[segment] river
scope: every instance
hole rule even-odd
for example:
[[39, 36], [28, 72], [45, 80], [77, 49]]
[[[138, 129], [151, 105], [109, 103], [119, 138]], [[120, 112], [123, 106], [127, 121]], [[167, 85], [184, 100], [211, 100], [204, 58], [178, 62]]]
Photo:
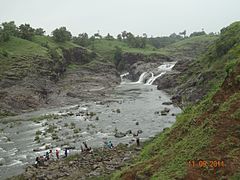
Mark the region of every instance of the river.
[[[70, 154], [80, 152], [80, 147], [85, 140], [90, 147], [102, 147], [105, 141], [111, 140], [114, 145], [121, 143], [131, 144], [135, 142], [132, 134], [128, 134], [122, 138], [118, 138], [114, 136], [116, 132], [121, 132], [125, 133], [130, 130], [134, 133], [140, 132], [139, 136], [141, 141], [147, 140], [159, 133], [165, 128], [172, 126], [176, 119], [175, 115], [180, 113], [181, 109], [172, 105], [162, 105], [163, 102], [169, 102], [170, 98], [165, 92], [157, 90], [156, 86], [150, 84], [150, 79], [146, 85], [143, 79], [139, 79], [137, 83], [125, 81], [114, 89], [109, 99], [105, 99], [101, 102], [89, 102], [91, 103], [80, 102], [76, 105], [71, 106], [40, 110], [35, 112], [28, 113], [15, 117], [15, 122], [4, 123], [0, 123], [0, 177], [3, 179], [16, 175], [24, 171], [24, 167], [30, 163], [34, 163], [36, 156], [43, 155], [46, 151], [46, 145], [53, 149], [54, 153], [56, 148], [62, 149], [65, 147], [75, 147], [75, 150], [70, 150]], [[42, 116], [47, 114], [52, 114], [59, 115], [58, 118], [49, 120], [45, 119], [38, 122], [27, 120], [30, 117]], [[171, 112], [163, 116], [157, 113], [165, 108], [169, 108]], [[39, 133], [37, 141], [35, 140], [36, 136], [36, 132]], [[87, 112], [93, 116], [85, 116]], [[37, 148], [38, 152], [32, 150]], [[152, 80], [156, 78], [152, 75]], [[143, 78], [145, 74], [140, 77]]]

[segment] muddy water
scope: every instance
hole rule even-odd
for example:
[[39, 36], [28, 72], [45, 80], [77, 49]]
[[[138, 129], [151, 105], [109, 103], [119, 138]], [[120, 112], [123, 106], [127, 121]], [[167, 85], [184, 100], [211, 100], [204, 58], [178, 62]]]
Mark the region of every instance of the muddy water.
[[[177, 114], [181, 112], [179, 108], [172, 105], [166, 106], [162, 105], [162, 102], [170, 101], [170, 98], [164, 92], [156, 90], [156, 86], [139, 84], [123, 84], [115, 88], [111, 99], [105, 100], [100, 104], [95, 102], [89, 103], [79, 102], [78, 106], [57, 108], [48, 110], [43, 110], [19, 116], [14, 119], [22, 119], [14, 123], [0, 124], [0, 177], [3, 179], [21, 173], [26, 165], [30, 163], [34, 163], [36, 156], [42, 155], [46, 152], [45, 148], [46, 143], [53, 148], [53, 152], [57, 148], [63, 148], [67, 146], [75, 147], [75, 150], [70, 150], [70, 154], [78, 152], [83, 141], [86, 141], [89, 146], [96, 147], [103, 147], [104, 141], [112, 141], [114, 145], [121, 143], [131, 144], [135, 142], [132, 133], [121, 138], [114, 137], [116, 131], [124, 133], [130, 129], [134, 134], [139, 130], [143, 131], [139, 136], [142, 141], [154, 136], [163, 130], [164, 128], [169, 127], [175, 122], [175, 117], [171, 114]], [[39, 122], [27, 121], [23, 121], [32, 116], [37, 117], [46, 114], [58, 114], [62, 115], [58, 119], [48, 120], [43, 120]], [[171, 109], [167, 116], [162, 116], [154, 112], [164, 110], [164, 107]], [[40, 131], [42, 135], [39, 135], [40, 141], [34, 141], [36, 135], [36, 131]], [[86, 115], [84, 112], [94, 112], [92, 117]], [[47, 130], [54, 126], [53, 131]], [[38, 149], [38, 152], [34, 152], [33, 149]], [[72, 116], [65, 114], [71, 112]], [[58, 138], [53, 140], [53, 135]], [[120, 113], [116, 111], [119, 109]]]

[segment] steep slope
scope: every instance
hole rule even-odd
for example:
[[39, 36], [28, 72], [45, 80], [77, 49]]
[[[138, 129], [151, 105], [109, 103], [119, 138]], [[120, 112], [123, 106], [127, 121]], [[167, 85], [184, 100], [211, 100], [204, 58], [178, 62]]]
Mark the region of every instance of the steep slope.
[[[131, 48], [127, 49], [123, 45], [121, 48], [123, 49], [122, 58], [118, 66], [122, 67], [117, 69], [123, 72], [129, 72], [128, 78], [134, 81], [138, 80], [139, 77], [142, 73], [150, 70], [156, 68], [164, 62], [170, 62], [175, 61], [179, 62], [174, 67], [176, 75], [180, 72], [184, 72], [192, 62], [196, 60], [201, 54], [207, 50], [208, 46], [214, 42], [217, 38], [217, 36], [205, 35], [196, 37], [186, 38], [170, 45], [164, 48], [156, 49], [150, 46], [143, 50]], [[162, 84], [162, 89], [170, 88], [168, 86], [174, 87], [175, 84], [173, 80], [169, 85], [168, 80], [169, 78], [174, 80], [172, 73], [170, 75], [166, 75], [156, 80], [154, 84]]]
[[[32, 41], [21, 39], [13, 36], [9, 41], [0, 43], [0, 117], [2, 117], [35, 109], [41, 107], [53, 106], [62, 102], [61, 104], [74, 102], [81, 97], [75, 97], [73, 90], [78, 91], [82, 89], [77, 86], [88, 88], [90, 88], [88, 84], [97, 84], [94, 86], [96, 89], [98, 84], [104, 84], [100, 87], [110, 87], [111, 82], [114, 86], [118, 81], [118, 75], [113, 64], [105, 63], [103, 61], [103, 57], [88, 49], [79, 46], [70, 42], [58, 43], [52, 40], [52, 38], [47, 36], [35, 36]], [[96, 79], [97, 77], [102, 75], [103, 82]], [[104, 74], [108, 74], [108, 79], [105, 78]], [[98, 74], [94, 71], [98, 68]], [[86, 77], [89, 78], [89, 82], [86, 81]], [[91, 93], [82, 92], [84, 94], [89, 94]]]
[[[128, 167], [114, 175], [113, 179], [198, 179], [240, 179], [240, 133], [240, 114], [240, 62], [239, 58], [240, 54], [239, 49], [240, 45], [239, 36], [240, 23], [238, 22], [222, 30], [220, 37], [203, 58], [196, 62], [188, 72], [186, 76], [185, 82], [208, 71], [212, 71], [216, 73], [210, 80], [204, 81], [199, 81], [194, 85], [202, 86], [209, 85], [207, 92], [207, 96], [192, 107], [186, 108], [182, 114], [177, 117], [177, 121], [172, 128], [167, 129], [144, 147], [140, 156], [132, 166]], [[190, 76], [190, 70], [192, 73]]]
[[186, 65], [182, 66], [177, 64], [175, 70], [181, 72], [175, 75], [167, 75], [163, 78], [158, 80], [157, 84], [159, 89], [166, 90], [174, 96], [173, 100], [181, 106], [186, 106], [197, 102], [205, 96], [212, 87], [217, 86], [222, 83], [227, 73], [224, 69], [234, 64], [239, 57], [239, 37], [240, 23], [237, 22], [232, 24], [228, 27], [221, 30], [221, 34], [211, 46], [200, 56], [196, 60], [191, 62]]

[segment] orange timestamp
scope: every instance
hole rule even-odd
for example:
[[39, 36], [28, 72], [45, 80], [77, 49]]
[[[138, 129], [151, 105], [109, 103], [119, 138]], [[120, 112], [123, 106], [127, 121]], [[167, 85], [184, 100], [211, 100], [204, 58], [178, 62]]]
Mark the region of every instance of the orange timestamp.
[[193, 167], [206, 168], [208, 167], [213, 168], [221, 168], [225, 167], [225, 164], [223, 160], [208, 160], [210, 161], [204, 160], [189, 160], [188, 163], [189, 167]]

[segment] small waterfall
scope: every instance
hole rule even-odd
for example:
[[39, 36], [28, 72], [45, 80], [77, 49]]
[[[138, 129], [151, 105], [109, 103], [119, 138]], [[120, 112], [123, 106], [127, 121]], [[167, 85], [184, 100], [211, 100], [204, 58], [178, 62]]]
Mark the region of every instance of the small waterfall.
[[151, 72], [151, 77], [149, 78], [145, 84], [148, 84], [153, 80], [154, 76], [154, 75], [151, 71], [150, 74]]
[[[146, 85], [152, 85], [156, 79], [160, 77], [166, 73], [167, 71], [171, 71], [174, 66], [175, 66], [176, 62], [165, 62], [165, 63], [161, 65], [157, 68], [154, 69], [158, 70], [154, 72], [158, 75], [155, 76], [153, 72], [143, 72], [140, 76], [138, 81], [136, 82], [131, 82], [128, 84], [143, 84], [145, 82], [146, 78], [147, 80], [145, 84]], [[129, 75], [128, 71], [127, 73], [120, 75], [121, 79], [121, 82], [125, 84], [127, 82], [124, 82], [124, 77], [128, 75]], [[149, 77], [150, 75], [151, 73], [151, 77]]]
[[123, 82], [124, 77], [130, 74], [129, 73], [128, 71], [127, 73], [125, 73], [121, 75], [120, 74], [121, 82]]
[[148, 72], [143, 72], [140, 76], [138, 81], [136, 82], [139, 83], [143, 83], [144, 81], [145, 76], [147, 73]]
[[146, 85], [152, 85], [155, 80], [167, 72], [163, 72], [161, 73], [156, 76], [151, 77], [146, 83]]

